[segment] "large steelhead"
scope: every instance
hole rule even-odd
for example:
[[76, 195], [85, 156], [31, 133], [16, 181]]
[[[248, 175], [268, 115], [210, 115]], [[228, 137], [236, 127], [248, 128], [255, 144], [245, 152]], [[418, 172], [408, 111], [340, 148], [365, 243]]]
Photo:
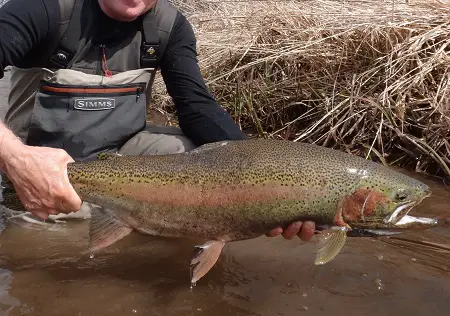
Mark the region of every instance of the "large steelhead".
[[421, 182], [374, 162], [349, 154], [315, 145], [275, 140], [247, 140], [243, 141], [226, 141], [204, 145], [193, 151], [181, 154], [148, 156], [124, 156], [110, 155], [95, 161], [70, 163], [68, 167], [69, 179], [82, 200], [96, 204], [104, 208], [92, 213], [91, 224], [91, 251], [95, 251], [111, 244], [135, 230], [149, 235], [205, 239], [200, 252], [191, 262], [195, 266], [191, 282], [196, 282], [215, 264], [226, 242], [258, 237], [278, 226], [284, 227], [296, 220], [312, 220], [326, 232], [318, 245], [316, 264], [323, 264], [333, 259], [343, 246], [348, 232], [357, 229], [376, 230], [394, 228], [409, 210], [430, 194], [430, 188]]

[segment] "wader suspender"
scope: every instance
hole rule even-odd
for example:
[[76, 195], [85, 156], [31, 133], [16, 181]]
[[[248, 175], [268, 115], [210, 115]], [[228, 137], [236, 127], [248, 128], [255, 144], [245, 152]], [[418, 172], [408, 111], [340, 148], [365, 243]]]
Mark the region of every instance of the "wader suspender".
[[[141, 68], [151, 68], [158, 69], [160, 60], [164, 53], [177, 13], [177, 9], [170, 4], [167, 0], [158, 0], [156, 6], [144, 16], [142, 27], [143, 39], [141, 47], [140, 62]], [[81, 24], [83, 4], [83, 0], [74, 0], [72, 14], [67, 29], [62, 37], [53, 53], [48, 60], [50, 67], [59, 68], [65, 68], [69, 67], [74, 56], [77, 50], [78, 43], [81, 35]], [[64, 8], [70, 8], [70, 6], [65, 5]], [[63, 16], [68, 14], [63, 12]]]
[[67, 68], [73, 57], [74, 57], [81, 34], [81, 15], [83, 4], [83, 0], [75, 0], [71, 17], [66, 31], [60, 40], [57, 47], [52, 55], [50, 56], [49, 61], [50, 67], [61, 68]]

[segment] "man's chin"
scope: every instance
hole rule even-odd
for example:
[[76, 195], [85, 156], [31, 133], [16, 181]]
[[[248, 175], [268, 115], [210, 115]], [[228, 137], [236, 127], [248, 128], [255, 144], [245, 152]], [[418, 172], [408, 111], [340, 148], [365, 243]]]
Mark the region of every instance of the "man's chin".
[[111, 14], [111, 17], [117, 20], [124, 22], [130, 22], [135, 20], [141, 15], [145, 13], [145, 8], [133, 8], [125, 11], [119, 12], [118, 12], [115, 14]]
[[100, 6], [106, 15], [113, 19], [125, 22], [130, 22], [135, 20], [144, 13], [149, 10], [143, 3], [138, 3], [135, 7], [125, 6], [125, 8], [121, 9], [117, 7], [111, 7], [104, 2], [106, 1], [99, 0]]

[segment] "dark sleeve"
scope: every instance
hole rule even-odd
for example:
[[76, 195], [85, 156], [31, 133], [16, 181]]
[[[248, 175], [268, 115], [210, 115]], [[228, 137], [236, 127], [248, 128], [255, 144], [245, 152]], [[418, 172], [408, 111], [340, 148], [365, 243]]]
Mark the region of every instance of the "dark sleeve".
[[11, 65], [21, 67], [26, 63], [25, 58], [28, 53], [43, 43], [55, 31], [59, 21], [59, 5], [57, 0], [10, 0], [0, 8], [0, 63], [1, 79], [3, 76], [3, 69], [7, 66]]
[[234, 140], [245, 139], [246, 136], [239, 128], [228, 113], [219, 105], [210, 93], [206, 86], [200, 71], [197, 59], [195, 35], [189, 22], [182, 14], [178, 13], [165, 53], [161, 61], [161, 73], [167, 88], [168, 93], [171, 97], [175, 105], [178, 117], [180, 127], [187, 136], [198, 146], [206, 143], [223, 140]]

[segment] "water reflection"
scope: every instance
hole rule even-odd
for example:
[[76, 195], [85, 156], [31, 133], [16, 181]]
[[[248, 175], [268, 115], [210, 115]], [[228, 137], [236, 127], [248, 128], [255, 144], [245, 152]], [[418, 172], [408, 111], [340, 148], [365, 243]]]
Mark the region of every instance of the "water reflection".
[[[13, 297], [9, 293], [11, 289], [11, 284], [13, 277], [11, 271], [4, 269], [0, 269], [0, 311], [2, 315], [11, 315], [11, 311], [14, 309], [20, 308], [22, 304], [17, 298]], [[26, 313], [27, 311], [26, 305], [25, 307], [20, 309], [22, 313]]]

